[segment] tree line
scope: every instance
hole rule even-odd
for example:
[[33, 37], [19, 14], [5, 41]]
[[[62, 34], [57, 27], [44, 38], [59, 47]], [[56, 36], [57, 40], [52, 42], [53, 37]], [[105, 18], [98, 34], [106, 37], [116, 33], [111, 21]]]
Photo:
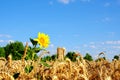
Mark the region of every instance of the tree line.
[[[0, 47], [0, 57], [3, 57], [7, 59], [8, 56], [11, 55], [12, 55], [12, 59], [15, 60], [20, 60], [22, 57], [23, 56], [25, 47], [22, 42], [18, 41], [14, 41], [16, 42], [12, 42], [8, 44], [4, 47]], [[40, 52], [36, 50], [35, 51], [34, 47], [28, 46], [28, 47], [25, 59], [27, 60], [31, 59], [29, 60], [36, 60], [38, 57], [37, 52]], [[75, 52], [68, 52], [65, 56], [65, 58], [68, 58], [72, 61], [76, 61], [77, 56], [78, 57]], [[40, 59], [45, 62], [47, 61], [56, 60], [57, 58], [57, 54], [53, 54], [53, 55], [50, 56], [50, 55], [45, 56]], [[86, 53], [86, 54], [83, 58], [90, 61], [94, 61], [93, 60], [92, 56], [88, 53]], [[119, 60], [119, 55], [116, 55], [112, 58], [115, 59]], [[106, 59], [104, 56], [103, 59]]]

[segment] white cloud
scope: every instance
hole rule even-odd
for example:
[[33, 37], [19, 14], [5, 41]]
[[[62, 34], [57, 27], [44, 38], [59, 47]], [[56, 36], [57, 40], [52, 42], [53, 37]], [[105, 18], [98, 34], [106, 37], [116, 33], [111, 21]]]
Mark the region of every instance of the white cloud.
[[[96, 54], [97, 56], [100, 52], [104, 51], [108, 60], [109, 58], [111, 60], [115, 54], [119, 54], [120, 52], [120, 40], [107, 40], [109, 41], [97, 42], [90, 42], [87, 44], [83, 44], [83, 46], [78, 49], [83, 53], [81, 54], [87, 53], [89, 51], [89, 53], [91, 53], [94, 58]], [[86, 51], [87, 51], [87, 52], [86, 52]]]
[[120, 44], [120, 40], [116, 41], [107, 41], [104, 43], [109, 44]]
[[[30, 46], [33, 46], [31, 42], [28, 42], [29, 47]], [[26, 41], [25, 44], [26, 46]]]
[[106, 44], [104, 43], [106, 42], [101, 42], [102, 45]]
[[112, 4], [108, 2], [104, 4], [104, 7], [108, 7]]
[[29, 46], [33, 46], [31, 42], [28, 42], [28, 44]]
[[84, 44], [83, 47], [88, 47], [88, 45], [86, 44]]
[[92, 48], [96, 48], [96, 46], [95, 45], [91, 45], [88, 47]]
[[112, 48], [119, 49], [120, 49], [120, 46], [112, 46]]
[[112, 37], [113, 38], [114, 37], [116, 33], [114, 32], [108, 32], [108, 37]]
[[0, 43], [3, 43], [4, 41], [5, 40], [0, 40]]
[[57, 0], [60, 2], [64, 4], [69, 4], [70, 0]]
[[108, 23], [112, 21], [113, 20], [109, 17], [104, 17], [95, 21], [97, 23]]
[[73, 37], [79, 37], [81, 35], [77, 34], [74, 34]]
[[16, 42], [13, 40], [6, 40], [6, 42], [11, 43]]
[[[28, 46], [33, 46], [31, 42], [28, 42]], [[26, 43], [27, 42], [22, 42], [25, 47]]]
[[104, 22], [110, 22], [111, 21], [110, 17], [106, 17], [101, 20]]
[[74, 2], [76, 0], [58, 0], [58, 2], [65, 4], [69, 4], [70, 2]]
[[91, 2], [93, 0], [59, 0], [57, 1], [64, 4], [68, 4], [76, 1], [85, 2]]
[[79, 1], [86, 2], [90, 2], [92, 0], [81, 0]]
[[11, 38], [12, 36], [5, 34], [0, 34], [0, 38], [1, 37]]
[[55, 54], [57, 50], [56, 51], [57, 47], [52, 43], [48, 46], [47, 50], [50, 52], [50, 55]]
[[54, 44], [50, 44], [49, 47], [53, 48], [54, 46]]
[[0, 43], [7, 43], [14, 42], [14, 40], [0, 40]]
[[90, 44], [95, 44], [95, 42], [90, 42]]
[[50, 0], [49, 5], [53, 5], [53, 1], [51, 1]]

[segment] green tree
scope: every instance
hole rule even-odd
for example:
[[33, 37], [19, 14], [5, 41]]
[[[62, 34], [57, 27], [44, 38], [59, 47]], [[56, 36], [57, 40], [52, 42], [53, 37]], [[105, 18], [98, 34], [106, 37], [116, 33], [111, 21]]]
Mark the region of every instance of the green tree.
[[5, 57], [6, 56], [5, 52], [4, 47], [0, 47], [0, 57]]
[[13, 61], [14, 60], [18, 60], [21, 59], [24, 52], [24, 47], [22, 42], [17, 41], [12, 43], [7, 44], [5, 48], [4, 47], [6, 55], [5, 57], [7, 58], [10, 53], [12, 56]]
[[57, 58], [57, 55], [55, 54], [51, 56], [49, 56], [49, 55], [42, 58], [41, 60], [44, 61], [44, 62], [53, 60], [54, 62]]
[[116, 56], [115, 54], [114, 59], [119, 60], [119, 56], [117, 54]]
[[57, 55], [55, 54], [51, 56], [51, 58], [54, 62], [57, 58]]
[[46, 56], [41, 59], [43, 62], [44, 62], [52, 60], [51, 56]]
[[67, 57], [72, 61], [76, 61], [76, 57], [78, 56], [75, 56], [75, 52], [69, 52], [66, 54], [66, 58]]
[[87, 52], [84, 58], [85, 59], [89, 61], [93, 61], [93, 60], [92, 56], [88, 53]]

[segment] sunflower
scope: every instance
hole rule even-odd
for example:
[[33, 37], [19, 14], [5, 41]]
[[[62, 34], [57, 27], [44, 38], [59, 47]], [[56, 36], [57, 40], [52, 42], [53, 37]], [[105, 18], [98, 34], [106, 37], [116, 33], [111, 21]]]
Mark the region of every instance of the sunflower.
[[33, 40], [37, 41], [40, 45], [40, 47], [47, 48], [50, 43], [49, 36], [47, 34], [41, 33], [39, 31], [38, 36], [39, 37]]

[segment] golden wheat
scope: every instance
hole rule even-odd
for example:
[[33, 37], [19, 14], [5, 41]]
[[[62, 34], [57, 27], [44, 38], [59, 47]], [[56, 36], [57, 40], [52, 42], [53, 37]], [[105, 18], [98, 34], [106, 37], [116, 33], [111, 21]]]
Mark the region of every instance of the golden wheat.
[[[88, 61], [84, 59], [83, 59], [82, 55], [76, 53], [75, 55], [79, 56], [75, 59], [77, 60], [76, 62], [72, 62], [69, 58], [66, 58], [62, 60], [57, 59], [54, 61], [46, 61], [47, 64], [51, 66], [45, 66], [39, 62], [40, 59], [36, 61], [30, 60], [25, 60], [24, 63], [22, 61], [24, 60], [14, 60], [10, 59], [13, 57], [8, 57], [8, 60], [0, 58], [0, 79], [10, 80], [14, 80], [13, 76], [15, 73], [19, 73], [18, 78], [17, 76], [16, 80], [120, 80], [120, 60], [115, 60], [110, 62], [110, 61], [102, 59], [101, 60], [96, 62], [97, 61]], [[27, 73], [25, 71], [25, 67], [28, 66], [33, 66], [33, 68], [31, 72]]]
[[0, 72], [0, 80], [14, 80], [13, 76], [5, 72]]

